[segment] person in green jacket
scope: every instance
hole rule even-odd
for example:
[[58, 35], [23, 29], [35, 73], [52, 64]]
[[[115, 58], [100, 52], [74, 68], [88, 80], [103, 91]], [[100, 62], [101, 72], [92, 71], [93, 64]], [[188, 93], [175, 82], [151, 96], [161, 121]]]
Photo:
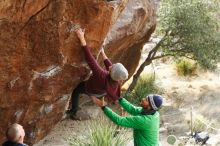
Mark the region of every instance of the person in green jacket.
[[104, 101], [104, 100], [97, 99], [96, 97], [92, 97], [94, 103], [101, 107], [107, 117], [111, 120], [116, 124], [125, 127], [129, 128], [133, 128], [133, 130], [134, 146], [159, 146], [159, 130], [160, 116], [158, 111], [162, 104], [163, 100], [162, 96], [158, 95], [149, 95], [146, 97], [142, 98], [140, 105], [142, 106], [138, 107], [137, 107], [133, 105], [124, 98], [120, 98], [119, 100], [119, 104], [123, 107], [123, 109], [129, 113], [131, 115], [124, 117], [120, 116], [114, 112], [108, 107], [106, 105]]

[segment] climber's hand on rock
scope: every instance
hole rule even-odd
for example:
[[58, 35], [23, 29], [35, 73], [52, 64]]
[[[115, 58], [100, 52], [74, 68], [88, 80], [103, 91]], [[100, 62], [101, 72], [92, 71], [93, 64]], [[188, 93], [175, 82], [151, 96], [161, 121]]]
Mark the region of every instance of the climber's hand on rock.
[[77, 36], [80, 40], [83, 39], [84, 39], [84, 33], [82, 29], [80, 28], [75, 31]]
[[104, 54], [105, 54], [104, 49], [105, 48], [101, 48], [101, 53]]
[[86, 46], [86, 43], [84, 35], [85, 34], [83, 30], [80, 28], [75, 31], [77, 36], [80, 41], [82, 46]]
[[102, 55], [104, 60], [107, 59], [108, 59], [108, 58], [105, 53], [104, 50], [104, 48], [101, 49], [101, 53]]
[[99, 99], [94, 96], [91, 97], [93, 101], [96, 105], [100, 107], [104, 107], [106, 105], [104, 100], [104, 96], [102, 99]]

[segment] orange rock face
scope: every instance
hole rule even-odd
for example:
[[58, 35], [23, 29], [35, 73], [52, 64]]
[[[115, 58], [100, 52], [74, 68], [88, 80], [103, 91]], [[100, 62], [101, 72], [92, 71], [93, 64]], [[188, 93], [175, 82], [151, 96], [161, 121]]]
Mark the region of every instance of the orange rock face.
[[[53, 128], [55, 124], [61, 120], [67, 104], [69, 96], [74, 88], [82, 81], [88, 77], [90, 71], [85, 61], [78, 41], [74, 33], [70, 32], [71, 20], [73, 24], [80, 24], [82, 28], [86, 28], [86, 38], [89, 45], [93, 48], [94, 55], [98, 53], [100, 47], [108, 33], [107, 49], [107, 53], [114, 62], [118, 61], [122, 61], [131, 73], [134, 71], [139, 60], [141, 47], [137, 47], [143, 45], [143, 39], [147, 40], [152, 32], [155, 25], [155, 14], [154, 5], [147, 0], [139, 0], [141, 4], [139, 9], [132, 7], [132, 3], [125, 0], [121, 0], [109, 2], [102, 0], [39, 0], [35, 1], [31, 0], [6, 0], [0, 2], [0, 143], [5, 140], [5, 132], [8, 126], [12, 123], [17, 122], [23, 125], [26, 132], [26, 142], [32, 144], [41, 139]], [[130, 19], [127, 22], [123, 21], [126, 17]], [[135, 62], [131, 64], [131, 58]], [[129, 12], [130, 16], [125, 14]]]

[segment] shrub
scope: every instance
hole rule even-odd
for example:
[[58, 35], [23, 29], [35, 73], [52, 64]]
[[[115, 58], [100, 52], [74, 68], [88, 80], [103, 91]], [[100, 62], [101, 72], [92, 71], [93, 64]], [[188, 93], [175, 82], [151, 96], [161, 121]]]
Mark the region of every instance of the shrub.
[[211, 120], [201, 115], [194, 115], [193, 122], [193, 123], [192, 127], [194, 132], [200, 132], [202, 131], [213, 132], [213, 129], [210, 127], [215, 127], [216, 123], [215, 125], [216, 121], [215, 120]]
[[127, 131], [124, 129], [118, 130], [117, 126], [105, 118], [103, 117], [99, 118], [98, 119], [89, 121], [86, 125], [88, 125], [87, 130], [88, 128], [88, 133], [86, 134], [82, 137], [69, 138], [68, 141], [69, 142], [71, 146], [126, 146], [129, 140], [130, 139], [126, 137]]
[[188, 76], [195, 75], [196, 73], [197, 68], [197, 64], [185, 59], [182, 59], [176, 63], [176, 70], [178, 75], [183, 76]]
[[204, 124], [201, 120], [205, 121], [206, 123], [207, 121], [208, 120], [203, 117], [201, 115], [200, 118], [199, 116], [200, 120], [196, 118], [197, 119], [193, 119], [193, 123], [192, 128], [194, 132], [198, 132], [206, 130], [206, 125], [204, 125]]
[[138, 105], [141, 99], [146, 96], [150, 94], [156, 93], [158, 93], [156, 94], [161, 93], [162, 90], [156, 85], [155, 80], [155, 76], [152, 74], [144, 74], [146, 75], [142, 75], [139, 79], [133, 91], [129, 93], [124, 94], [124, 97], [133, 103], [137, 105]]

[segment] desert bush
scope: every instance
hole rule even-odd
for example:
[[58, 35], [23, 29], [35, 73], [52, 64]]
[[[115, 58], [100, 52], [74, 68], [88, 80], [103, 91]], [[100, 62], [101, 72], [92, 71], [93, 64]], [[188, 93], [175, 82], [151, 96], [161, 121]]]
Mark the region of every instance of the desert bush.
[[[213, 129], [210, 127], [214, 127], [216, 126], [216, 122], [215, 120], [211, 120], [207, 118], [202, 115], [201, 115], [194, 113], [193, 116], [192, 128], [193, 132], [200, 132], [202, 131], [213, 132]], [[188, 123], [189, 124], [190, 124], [190, 122]], [[192, 125], [190, 125], [188, 125], [190, 126]]]
[[182, 59], [176, 63], [176, 70], [178, 75], [183, 76], [191, 76], [196, 74], [197, 68], [197, 64], [185, 59]]
[[206, 120], [205, 118], [201, 116], [199, 119], [195, 118], [197, 119], [193, 119], [193, 123], [192, 127], [193, 131], [197, 132], [204, 131], [206, 128], [206, 126], [204, 125], [205, 124], [200, 121], [202, 120], [207, 122], [207, 118]]
[[124, 129], [123, 128], [119, 130], [117, 126], [105, 118], [103, 117], [93, 120], [90, 121], [86, 124], [88, 129], [88, 133], [80, 137], [70, 138], [67, 140], [71, 146], [126, 146], [127, 142], [128, 144], [129, 139], [127, 135], [128, 131]]
[[150, 94], [156, 93], [158, 94], [162, 92], [162, 88], [159, 87], [155, 82], [155, 76], [152, 74], [145, 74], [141, 76], [138, 81], [133, 91], [125, 94], [123, 96], [127, 99], [133, 103], [137, 105], [138, 103], [139, 105], [140, 100], [144, 97]]

